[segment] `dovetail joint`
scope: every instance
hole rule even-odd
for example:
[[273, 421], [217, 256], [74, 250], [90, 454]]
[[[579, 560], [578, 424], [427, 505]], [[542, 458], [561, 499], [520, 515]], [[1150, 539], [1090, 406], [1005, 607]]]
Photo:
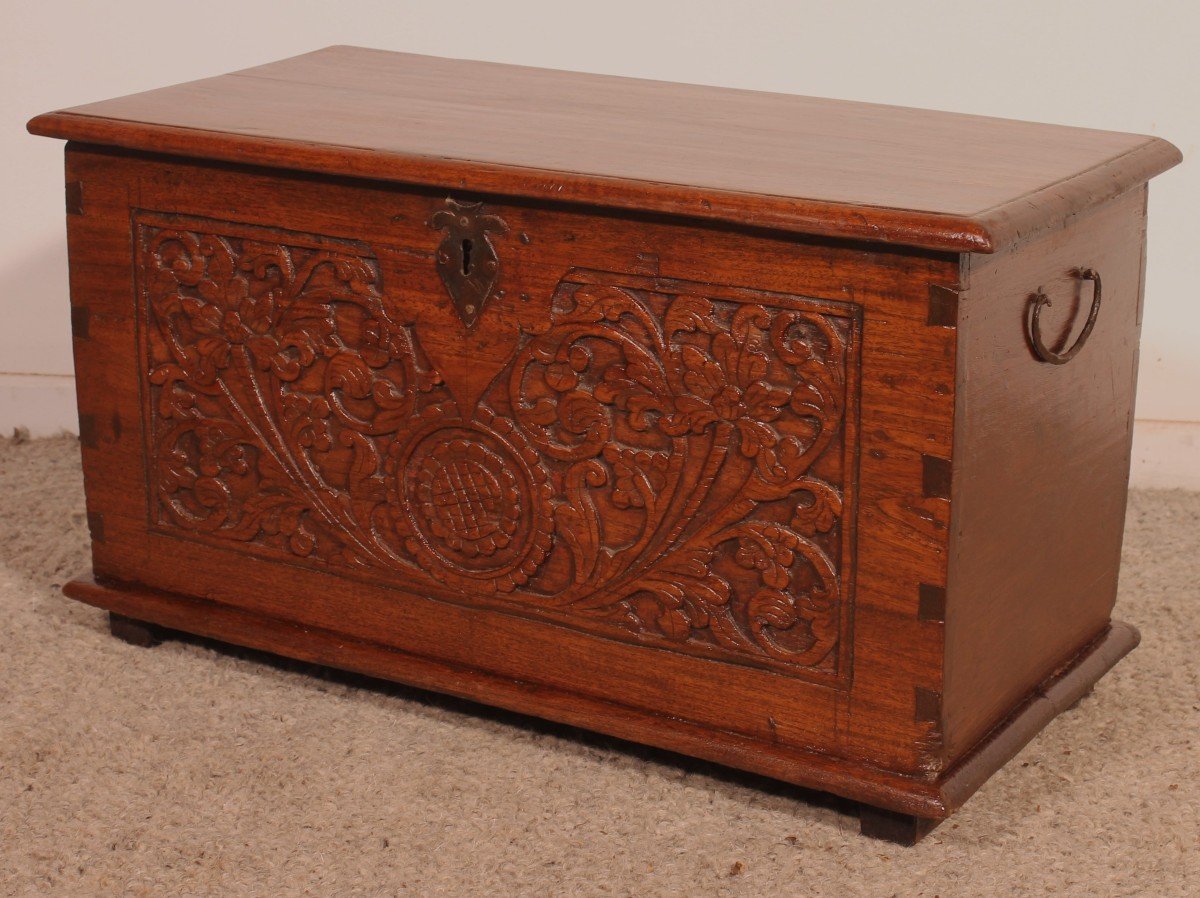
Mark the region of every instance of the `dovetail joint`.
[[83, 215], [83, 186], [81, 181], [70, 181], [66, 183], [66, 212], [70, 215]]
[[946, 597], [946, 588], [924, 583], [920, 583], [919, 590], [918, 620], [923, 621], [944, 623], [945, 619]]
[[80, 414], [79, 419], [79, 437], [81, 445], [87, 448], [96, 448], [98, 441], [98, 431], [95, 416], [90, 414]]
[[941, 707], [942, 697], [940, 693], [934, 690], [919, 686], [914, 689], [914, 719], [919, 722], [930, 722], [941, 723]]
[[922, 454], [922, 477], [923, 493], [926, 498], [950, 499], [952, 472], [952, 465], [950, 460]]
[[90, 310], [85, 306], [72, 306], [70, 311], [72, 331], [76, 338], [85, 340], [90, 338]]
[[959, 292], [951, 288], [940, 285], [933, 284], [929, 285], [929, 302], [927, 324], [931, 326], [950, 328], [957, 328], [959, 297]]

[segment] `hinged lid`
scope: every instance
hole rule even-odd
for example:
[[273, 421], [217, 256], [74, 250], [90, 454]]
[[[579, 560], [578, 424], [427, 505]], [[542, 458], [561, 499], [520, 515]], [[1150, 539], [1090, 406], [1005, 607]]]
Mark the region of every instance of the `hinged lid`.
[[1174, 145], [1153, 137], [896, 107], [454, 60], [350, 47], [332, 47], [256, 68], [39, 116], [28, 124], [32, 133], [148, 151], [443, 187], [677, 214], [820, 235], [882, 241], [939, 250], [991, 252], [1138, 185], [1182, 159]]

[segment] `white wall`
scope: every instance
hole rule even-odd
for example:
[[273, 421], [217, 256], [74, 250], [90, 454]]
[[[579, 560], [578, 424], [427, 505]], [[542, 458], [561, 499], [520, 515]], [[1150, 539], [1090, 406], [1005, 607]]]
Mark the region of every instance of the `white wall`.
[[[39, 433], [74, 427], [61, 172], [61, 144], [25, 134], [23, 122], [36, 113], [241, 68], [338, 42], [449, 56], [908, 105], [1162, 135], [1195, 157], [1200, 127], [1200, 5], [1188, 0], [1172, 2], [1013, 0], [997, 4], [956, 0], [773, 2], [610, 0], [601, 3], [441, 0], [334, 0], [291, 2], [208, 0], [200, 3], [23, 1], [6, 11], [0, 46], [0, 197], [0, 433], [22, 424]], [[1153, 182], [1138, 419], [1155, 424], [1139, 427], [1135, 482], [1200, 486], [1200, 273], [1196, 269], [1200, 167], [1195, 158]]]

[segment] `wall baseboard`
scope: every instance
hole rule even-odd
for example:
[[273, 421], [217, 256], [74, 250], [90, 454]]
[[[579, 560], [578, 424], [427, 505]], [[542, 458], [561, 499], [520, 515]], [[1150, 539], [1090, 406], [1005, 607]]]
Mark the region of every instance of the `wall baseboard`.
[[55, 436], [63, 432], [78, 433], [78, 417], [76, 409], [75, 378], [70, 375], [0, 374], [0, 436], [11, 436], [19, 427], [27, 430], [32, 437]]
[[1131, 473], [1131, 485], [1135, 488], [1150, 488], [1161, 489], [1177, 488], [1200, 491], [1200, 422], [1186, 421], [1135, 420]]
[[[1200, 491], [1200, 422], [1181, 421], [1139, 420], [1135, 423], [1131, 477], [1133, 488], [1178, 488]], [[25, 428], [32, 437], [52, 436], [64, 432], [79, 433], [75, 401], [74, 377], [67, 375], [34, 375], [0, 374], [0, 435], [9, 436], [17, 428]]]

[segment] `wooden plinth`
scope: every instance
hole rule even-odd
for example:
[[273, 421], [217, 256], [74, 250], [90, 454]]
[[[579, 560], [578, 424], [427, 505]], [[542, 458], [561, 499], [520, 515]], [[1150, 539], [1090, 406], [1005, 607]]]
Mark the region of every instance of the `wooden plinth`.
[[[1140, 636], [1134, 627], [1118, 621], [1085, 648], [1061, 671], [1047, 680], [965, 757], [937, 779], [920, 779], [813, 752], [791, 749], [531, 683], [509, 680], [480, 671], [406, 653], [389, 647], [199, 599], [122, 584], [101, 585], [82, 578], [64, 586], [66, 595], [112, 612], [113, 635], [148, 633], [159, 639], [165, 630], [176, 630], [462, 697], [694, 756], [813, 789], [830, 792], [863, 803], [862, 830], [865, 835], [911, 845], [946, 818], [1057, 715], [1075, 705], [1114, 664], [1137, 645]], [[140, 644], [154, 644], [154, 638], [127, 640]]]

